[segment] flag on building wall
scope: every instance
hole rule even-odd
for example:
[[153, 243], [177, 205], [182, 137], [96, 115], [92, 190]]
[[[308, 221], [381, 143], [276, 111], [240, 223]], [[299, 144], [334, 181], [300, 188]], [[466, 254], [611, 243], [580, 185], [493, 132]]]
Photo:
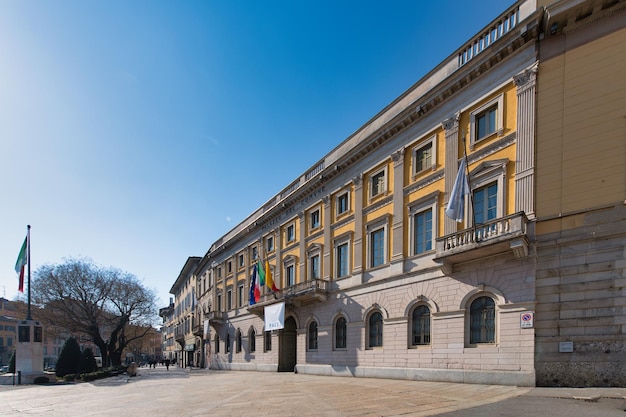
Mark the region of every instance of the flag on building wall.
[[466, 161], [464, 157], [460, 163], [457, 175], [453, 186], [445, 213], [449, 217], [461, 223], [464, 219], [464, 207], [465, 195], [469, 195], [470, 189], [467, 174]]
[[278, 289], [275, 284], [273, 280], [271, 269], [269, 263], [269, 262], [266, 258], [265, 265], [265, 279], [267, 287], [271, 289], [271, 290], [275, 292], [279, 290]]
[[18, 290], [23, 293], [24, 291], [24, 283], [25, 267], [27, 264], [27, 255], [28, 235], [24, 241], [18, 256], [15, 266], [15, 270], [19, 277], [19, 281]]
[[262, 287], [265, 285], [265, 272], [261, 261], [260, 258], [257, 262], [257, 266], [259, 278], [259, 286]]
[[260, 302], [261, 292], [260, 290], [261, 288], [260, 280], [258, 276], [256, 276], [259, 273], [258, 268], [253, 268], [255, 276], [255, 280], [254, 290], [255, 302]]
[[264, 310], [265, 327], [265, 331], [272, 330], [284, 329], [284, 322], [285, 302], [281, 302], [273, 305], [266, 306]]
[[253, 269], [250, 286], [249, 299], [249, 305], [253, 305], [256, 304], [257, 299], [256, 294], [257, 289], [256, 280], [256, 265]]

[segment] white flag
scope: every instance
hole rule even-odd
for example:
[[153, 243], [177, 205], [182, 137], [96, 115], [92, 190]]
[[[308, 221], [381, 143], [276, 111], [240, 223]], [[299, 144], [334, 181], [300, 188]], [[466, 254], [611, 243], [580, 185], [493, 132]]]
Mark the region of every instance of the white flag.
[[273, 330], [284, 329], [284, 322], [285, 302], [275, 304], [271, 305], [265, 307], [264, 311], [265, 319], [265, 331]]
[[470, 191], [469, 184], [466, 172], [466, 162], [464, 157], [460, 163], [458, 171], [445, 213], [449, 217], [459, 222], [464, 221], [464, 207], [465, 195], [469, 194]]

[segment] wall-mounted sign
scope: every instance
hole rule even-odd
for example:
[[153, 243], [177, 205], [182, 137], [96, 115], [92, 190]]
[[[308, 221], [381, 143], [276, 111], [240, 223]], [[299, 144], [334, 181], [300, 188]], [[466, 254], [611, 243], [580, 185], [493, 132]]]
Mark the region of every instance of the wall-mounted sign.
[[572, 353], [574, 349], [573, 348], [573, 342], [569, 341], [565, 341], [567, 342], [559, 342], [559, 352], [562, 353]]
[[534, 326], [534, 312], [522, 312], [520, 316], [520, 327], [523, 328], [533, 328]]

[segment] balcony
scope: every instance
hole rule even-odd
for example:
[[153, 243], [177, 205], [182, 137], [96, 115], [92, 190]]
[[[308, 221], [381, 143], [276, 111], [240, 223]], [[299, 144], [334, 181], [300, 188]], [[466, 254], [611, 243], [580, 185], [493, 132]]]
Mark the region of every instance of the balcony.
[[205, 313], [205, 319], [206, 317], [209, 321], [210, 326], [222, 325], [224, 322], [224, 313], [220, 311], [211, 311], [207, 313]]
[[522, 258], [528, 256], [527, 219], [524, 213], [520, 212], [512, 215], [497, 219], [436, 239], [436, 252], [435, 261], [442, 263], [444, 273], [450, 273], [454, 265], [491, 256], [510, 252], [517, 258]]
[[287, 304], [298, 306], [306, 305], [312, 303], [325, 301], [328, 295], [330, 283], [327, 281], [318, 279], [314, 279], [284, 288], [276, 293], [271, 293], [263, 295], [258, 303], [248, 307], [248, 310], [253, 313], [258, 313], [262, 312], [265, 306], [278, 302], [283, 301]]

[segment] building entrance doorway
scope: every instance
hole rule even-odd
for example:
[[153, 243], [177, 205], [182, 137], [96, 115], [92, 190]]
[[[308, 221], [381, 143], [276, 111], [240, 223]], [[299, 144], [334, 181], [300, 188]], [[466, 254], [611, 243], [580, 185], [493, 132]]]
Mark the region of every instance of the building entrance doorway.
[[279, 334], [279, 361], [278, 372], [291, 372], [295, 371], [296, 359], [297, 333], [296, 322], [293, 317], [287, 317], [285, 320], [284, 327]]

